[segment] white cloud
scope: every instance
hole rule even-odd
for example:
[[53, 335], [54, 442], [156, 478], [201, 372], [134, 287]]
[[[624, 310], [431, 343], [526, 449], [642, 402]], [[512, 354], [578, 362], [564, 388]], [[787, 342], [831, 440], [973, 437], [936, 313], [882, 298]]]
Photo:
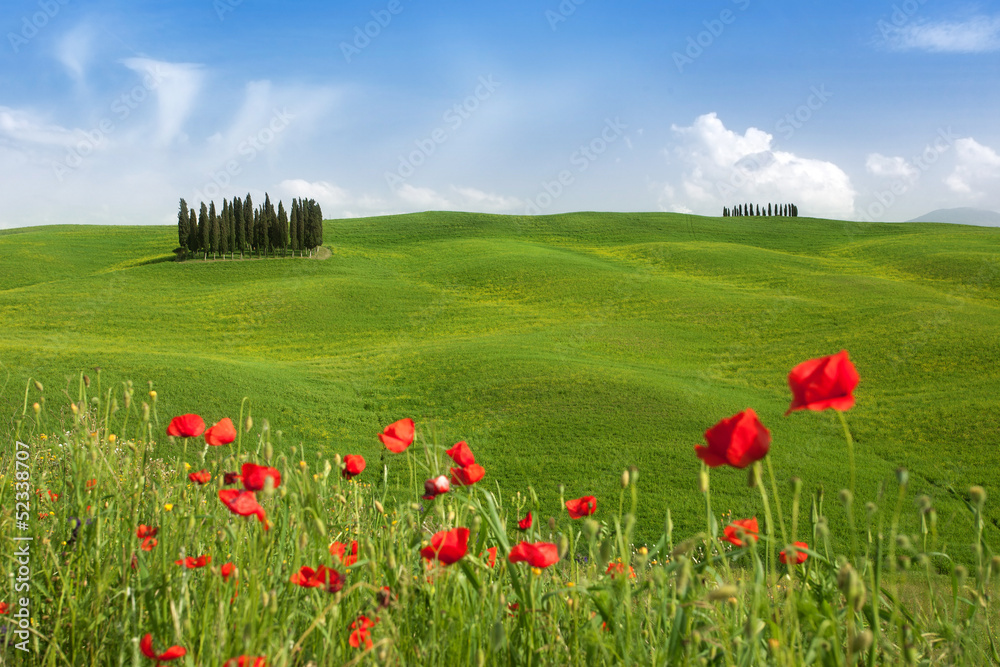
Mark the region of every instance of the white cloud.
[[899, 27], [886, 28], [882, 31], [892, 49], [899, 50], [920, 50], [938, 53], [982, 53], [1000, 50], [1000, 16], [991, 17], [980, 16], [964, 21], [943, 21], [914, 23]]
[[460, 197], [464, 209], [487, 213], [502, 213], [511, 212], [524, 206], [523, 202], [519, 198], [501, 196], [496, 194], [484, 192], [475, 188], [452, 186], [452, 190]]
[[910, 180], [914, 179], [919, 175], [920, 171], [903, 157], [890, 157], [884, 156], [878, 153], [873, 153], [868, 156], [866, 163], [866, 169], [870, 174], [881, 177], [894, 178], [904, 178]]
[[347, 190], [325, 181], [320, 181], [313, 183], [300, 179], [291, 179], [280, 182], [279, 187], [283, 192], [288, 193], [292, 198], [315, 199], [321, 206], [330, 208], [343, 206], [349, 204], [352, 200]]
[[0, 137], [4, 137], [16, 145], [36, 145], [65, 148], [70, 146], [80, 138], [78, 133], [60, 126], [47, 124], [35, 113], [22, 109], [16, 109], [0, 106]]
[[956, 165], [953, 171], [945, 180], [946, 185], [954, 192], [974, 196], [981, 196], [985, 194], [985, 189], [995, 193], [1000, 186], [1000, 155], [993, 149], [978, 143], [975, 139], [970, 137], [958, 139], [955, 143], [956, 157]]
[[55, 54], [58, 59], [77, 83], [84, 83], [86, 76], [86, 70], [93, 54], [93, 45], [95, 34], [93, 27], [88, 23], [83, 23], [64, 35], [58, 43]]
[[146, 87], [154, 91], [157, 97], [159, 113], [159, 123], [156, 134], [156, 143], [163, 146], [169, 145], [181, 131], [184, 123], [193, 108], [196, 97], [202, 86], [204, 74], [200, 65], [187, 63], [172, 63], [144, 58], [130, 58], [122, 61], [128, 68], [143, 75]]
[[700, 116], [690, 127], [672, 127], [679, 140], [672, 153], [683, 165], [682, 198], [672, 186], [664, 187], [661, 196], [661, 206], [668, 210], [692, 209], [705, 215], [718, 215], [723, 207], [743, 202], [764, 203], [796, 203], [803, 215], [820, 217], [847, 218], [853, 214], [855, 192], [846, 173], [833, 163], [820, 160], [800, 157], [790, 152], [773, 149], [773, 135], [752, 126], [742, 135], [727, 129], [714, 112]]

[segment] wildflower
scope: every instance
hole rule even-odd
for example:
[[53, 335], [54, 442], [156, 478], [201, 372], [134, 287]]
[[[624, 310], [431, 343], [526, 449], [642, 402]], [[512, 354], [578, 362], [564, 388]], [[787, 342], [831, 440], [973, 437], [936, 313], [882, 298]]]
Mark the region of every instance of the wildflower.
[[342, 476], [346, 479], [350, 479], [360, 474], [366, 467], [366, 462], [362, 455], [346, 455], [344, 458], [344, 462], [345, 466], [342, 472]]
[[155, 538], [158, 532], [158, 528], [140, 524], [137, 530], [137, 537], [143, 540], [140, 548], [145, 551], [150, 551], [159, 543]]
[[572, 519], [577, 519], [594, 514], [596, 510], [596, 498], [593, 496], [586, 496], [577, 499], [566, 501], [565, 505]]
[[293, 574], [290, 580], [293, 583], [306, 588], [322, 588], [328, 592], [335, 593], [342, 589], [344, 582], [343, 576], [337, 571], [321, 564], [317, 570], [307, 566], [303, 566], [298, 573]]
[[262, 656], [257, 657], [244, 655], [227, 660], [223, 665], [223, 667], [266, 667], [266, 657]]
[[329, 546], [330, 553], [341, 561], [345, 567], [349, 567], [357, 562], [358, 544], [356, 540], [351, 542], [351, 552], [345, 555], [347, 545], [340, 542], [335, 542]]
[[[625, 570], [625, 566], [624, 563], [619, 562], [617, 563], [609, 563], [607, 568], [605, 574], [609, 574], [614, 578], [615, 574], [623, 574]], [[632, 567], [628, 565], [629, 577], [631, 579], [635, 579], [636, 575]]]
[[235, 565], [231, 562], [227, 562], [220, 568], [220, 573], [224, 581], [228, 582], [229, 578], [235, 570]]
[[859, 381], [859, 376], [845, 349], [836, 354], [803, 362], [794, 367], [788, 377], [788, 382], [794, 398], [785, 414], [804, 409], [820, 411], [832, 408], [839, 411], [846, 411], [855, 405], [855, 399], [852, 393]]
[[57, 501], [59, 499], [60, 495], [50, 490], [47, 490], [47, 492], [49, 499], [53, 502]]
[[230, 418], [224, 418], [210, 428], [204, 433], [206, 444], [213, 446], [222, 446], [232, 443], [236, 438], [236, 430]]
[[9, 608], [8, 604], [4, 602], [0, 602], [0, 615], [5, 615], [9, 612]]
[[412, 419], [406, 418], [395, 422], [386, 427], [382, 433], [378, 435], [379, 438], [390, 452], [397, 453], [401, 453], [407, 449], [412, 443], [415, 435], [415, 425]]
[[218, 492], [220, 500], [232, 512], [241, 516], [245, 516], [256, 515], [259, 521], [265, 523], [265, 529], [267, 529], [266, 515], [263, 508], [259, 504], [253, 491], [230, 489], [223, 489]]
[[454, 460], [456, 464], [462, 467], [466, 467], [475, 463], [475, 459], [473, 454], [465, 441], [461, 441], [453, 446], [452, 448], [446, 451], [446, 454]]
[[759, 529], [756, 517], [749, 519], [743, 519], [735, 520], [729, 525], [724, 528], [724, 535], [719, 539], [729, 542], [737, 547], [743, 547], [744, 543], [740, 536], [741, 532], [745, 538], [750, 538], [756, 542], [759, 538]]
[[205, 424], [202, 418], [195, 414], [187, 414], [173, 418], [167, 430], [168, 435], [176, 437], [199, 437], [205, 430]]
[[470, 465], [460, 468], [450, 468], [452, 485], [460, 486], [470, 486], [482, 479], [485, 474], [484, 467], [474, 463]]
[[157, 663], [175, 660], [186, 655], [186, 649], [179, 646], [172, 646], [164, 652], [160, 654], [156, 654], [153, 648], [153, 642], [151, 634], [147, 633], [142, 639], [140, 643], [140, 647], [143, 654]]
[[[486, 552], [487, 556], [486, 563], [490, 568], [494, 568], [496, 564], [497, 550], [498, 550], [496, 546], [488, 548]], [[479, 555], [482, 557], [482, 554]]]
[[[795, 542], [792, 546], [793, 555], [796, 564], [803, 564], [807, 559], [809, 555], [799, 549], [808, 549], [808, 544], [804, 542]], [[786, 549], [779, 553], [779, 558], [780, 562], [787, 564], [788, 560], [786, 554], [787, 546]]]
[[175, 564], [180, 565], [187, 569], [195, 569], [204, 567], [211, 562], [211, 556], [205, 555], [197, 557], [189, 556], [182, 560], [175, 561]]
[[198, 485], [203, 485], [211, 481], [211, 473], [204, 469], [197, 472], [191, 473], [190, 472], [188, 476], [191, 481], [200, 484]]
[[396, 597], [388, 586], [383, 586], [380, 591], [377, 592], [376, 597], [377, 602], [380, 608], [387, 608], [395, 601]]
[[232, 485], [238, 483], [242, 483], [242, 475], [234, 472], [228, 472], [224, 474], [224, 485], [227, 486]]
[[529, 511], [526, 517], [518, 521], [518, 528], [523, 531], [530, 529], [533, 523], [532, 513]]
[[450, 481], [444, 476], [442, 475], [436, 478], [425, 482], [425, 493], [422, 497], [423, 499], [432, 500], [438, 495], [446, 493], [450, 490]]
[[117, 440], [117, 436], [114, 434], [109, 434], [107, 438], [108, 442], [112, 444]]
[[513, 547], [508, 555], [508, 561], [512, 563], [522, 562], [526, 562], [533, 567], [540, 568], [546, 568], [559, 561], [558, 545], [551, 543], [540, 542], [534, 543], [530, 543], [523, 541]]
[[90, 479], [92, 480], [88, 480], [85, 484], [85, 488], [89, 490], [95, 487], [97, 483], [97, 479]]
[[279, 471], [272, 467], [261, 466], [251, 463], [247, 463], [242, 466], [242, 482], [246, 490], [251, 491], [264, 490], [267, 477], [273, 478], [273, 485], [276, 489], [281, 483], [281, 475]]
[[432, 537], [431, 544], [421, 550], [421, 556], [428, 561], [436, 559], [447, 566], [460, 560], [466, 555], [468, 546], [469, 528], [460, 527], [449, 531], [442, 531], [437, 533]]
[[172, 510], [174, 506], [172, 503], [167, 503], [164, 505], [164, 509], [168, 512], [172, 511]]
[[349, 642], [352, 647], [359, 648], [363, 642], [366, 649], [372, 648], [373, 643], [370, 637], [370, 629], [377, 623], [364, 615], [360, 615], [351, 625], [352, 631], [349, 637]]
[[712, 468], [726, 464], [738, 468], [744, 468], [767, 455], [771, 439], [770, 432], [762, 425], [753, 409], [748, 409], [727, 419], [722, 420], [705, 432], [706, 446], [695, 446], [696, 455]]

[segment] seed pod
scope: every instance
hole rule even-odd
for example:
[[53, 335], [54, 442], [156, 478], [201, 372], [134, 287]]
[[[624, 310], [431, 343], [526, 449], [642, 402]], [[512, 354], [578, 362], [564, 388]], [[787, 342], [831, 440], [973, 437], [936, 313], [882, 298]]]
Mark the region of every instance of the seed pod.
[[980, 508], [984, 505], [986, 498], [986, 493], [982, 486], [974, 486], [969, 489], [970, 500], [973, 504]]
[[249, 413], [245, 421], [245, 432], [249, 432], [251, 431], [253, 427], [253, 422], [252, 417]]
[[896, 469], [896, 473], [897, 481], [900, 486], [906, 486], [908, 482], [909, 474], [906, 468], [901, 467]]
[[[376, 500], [374, 502], [374, 506], [376, 510], [377, 511], [381, 514], [385, 514], [385, 511], [383, 506], [380, 501]], [[479, 520], [479, 517], [476, 517], [477, 520]]]
[[846, 507], [852, 505], [853, 501], [853, 494], [847, 489], [842, 489], [839, 493], [839, 498], [842, 504]]
[[37, 380], [34, 380], [34, 385], [36, 389], [40, 393], [44, 391], [44, 387], [43, 387], [42, 383]]
[[627, 469], [622, 473], [621, 480], [621, 485], [623, 489], [628, 487], [630, 480], [629, 476], [629, 472]]
[[866, 628], [855, 636], [852, 645], [852, 651], [856, 654], [862, 654], [867, 652], [872, 645], [874, 638], [872, 631]]

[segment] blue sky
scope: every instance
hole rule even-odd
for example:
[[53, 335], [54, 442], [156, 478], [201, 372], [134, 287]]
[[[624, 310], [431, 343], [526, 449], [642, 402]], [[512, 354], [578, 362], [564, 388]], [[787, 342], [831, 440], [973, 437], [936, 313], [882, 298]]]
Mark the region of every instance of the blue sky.
[[734, 202], [796, 202], [803, 215], [893, 221], [910, 219], [933, 209], [964, 206], [1000, 210], [1000, 3], [939, 0], [809, 2], [722, 0], [697, 3], [589, 0], [476, 3], [418, 0], [267, 2], [263, 0], [8, 0], [0, 13], [0, 228], [52, 223], [171, 224], [180, 196], [192, 202], [246, 194], [316, 198], [328, 218], [443, 209], [527, 214], [582, 210], [683, 211], [713, 215]]

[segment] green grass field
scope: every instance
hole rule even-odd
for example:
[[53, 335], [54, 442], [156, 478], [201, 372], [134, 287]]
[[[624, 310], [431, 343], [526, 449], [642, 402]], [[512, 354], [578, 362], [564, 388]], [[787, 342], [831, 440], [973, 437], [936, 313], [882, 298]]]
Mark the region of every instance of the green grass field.
[[[256, 421], [266, 417], [287, 446], [302, 442], [308, 450], [363, 454], [377, 475], [383, 450], [375, 435], [385, 424], [411, 415], [424, 435], [447, 445], [464, 438], [505, 495], [532, 485], [556, 515], [559, 483], [568, 497], [596, 494], [599, 518], [617, 510], [620, 471], [637, 465], [644, 498], [637, 527], [640, 540], [660, 534], [668, 506], [679, 535], [697, 531], [705, 524], [693, 450], [707, 427], [749, 406], [773, 432], [772, 458], [779, 481], [800, 476], [807, 490], [824, 485], [834, 533], [845, 529], [835, 492], [848, 484], [846, 449], [839, 423], [830, 412], [783, 414], [790, 401], [786, 374], [799, 361], [848, 349], [861, 377], [857, 406], [846, 415], [857, 440], [859, 502], [875, 500], [898, 466], [910, 468], [912, 492], [933, 496], [948, 552], [967, 560], [972, 519], [963, 502], [969, 485], [978, 484], [1000, 499], [1000, 229], [927, 224], [865, 224], [809, 219], [706, 218], [673, 214], [576, 214], [536, 217], [428, 213], [325, 222], [329, 260], [290, 259], [173, 263], [176, 230], [171, 227], [44, 227], [0, 232], [0, 429], [20, 413], [29, 376], [43, 381], [50, 411], [70, 402], [61, 391], [100, 365], [103, 387], [131, 378], [140, 389], [153, 380], [162, 426], [174, 414], [199, 411], [209, 423], [239, 413], [240, 399], [249, 396]], [[742, 473], [722, 469], [712, 476], [714, 509], [739, 517], [761, 513]], [[997, 543], [1000, 504], [989, 502], [988, 542]]]

